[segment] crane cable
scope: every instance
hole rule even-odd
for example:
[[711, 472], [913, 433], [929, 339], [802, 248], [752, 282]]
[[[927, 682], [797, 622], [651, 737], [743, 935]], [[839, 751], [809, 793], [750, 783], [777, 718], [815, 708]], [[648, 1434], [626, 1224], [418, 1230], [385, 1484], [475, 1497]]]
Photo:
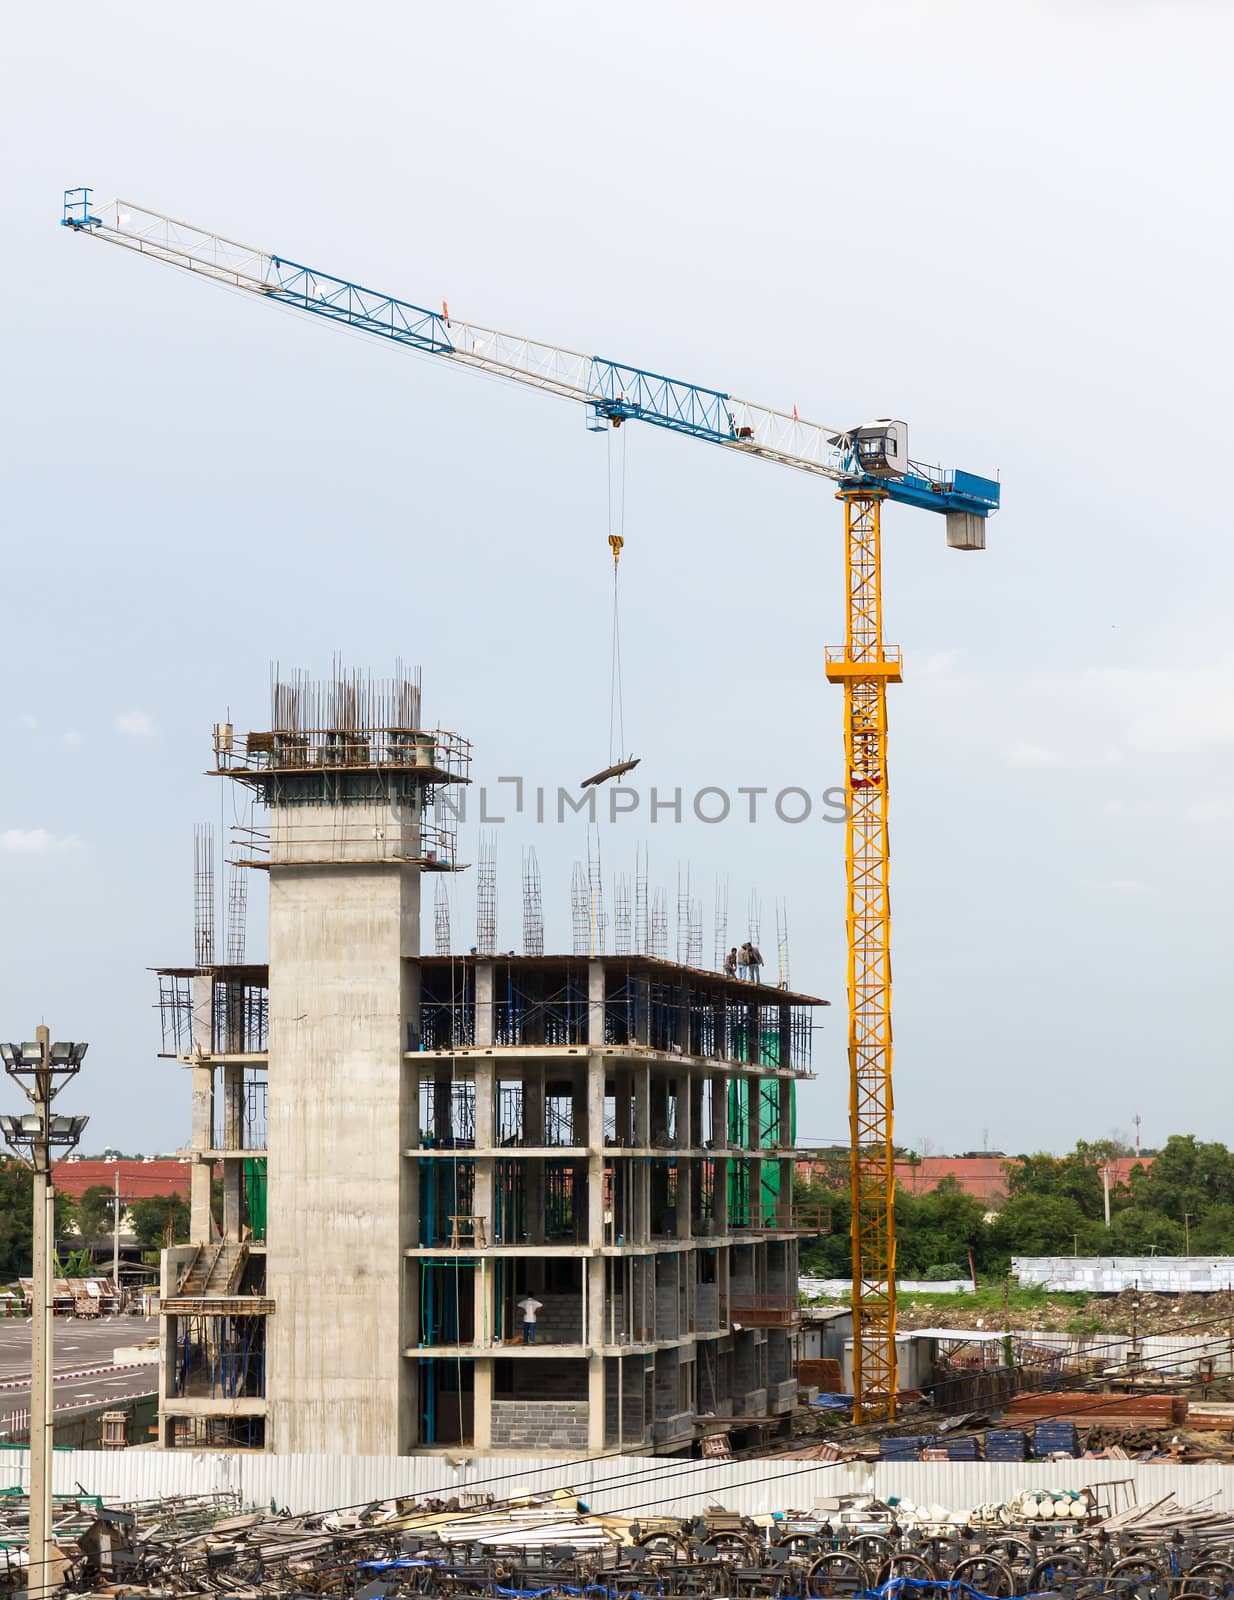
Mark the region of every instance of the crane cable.
[[619, 563], [624, 541], [625, 480], [626, 458], [625, 433], [621, 435], [620, 462], [616, 496], [614, 490], [612, 435], [611, 429], [608, 436], [608, 496], [609, 524], [608, 543], [612, 552], [613, 566], [612, 640], [611, 649], [610, 684], [609, 765], [623, 759], [625, 748], [618, 582]]

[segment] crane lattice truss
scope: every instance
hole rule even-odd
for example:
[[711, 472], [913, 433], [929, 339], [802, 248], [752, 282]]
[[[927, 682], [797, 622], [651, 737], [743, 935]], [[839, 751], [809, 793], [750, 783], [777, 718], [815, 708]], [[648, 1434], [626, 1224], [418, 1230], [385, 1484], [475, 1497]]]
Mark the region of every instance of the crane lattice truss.
[[901, 679], [899, 652], [884, 646], [882, 630], [880, 520], [884, 500], [945, 514], [949, 545], [967, 549], [984, 548], [984, 522], [999, 506], [999, 484], [974, 474], [929, 466], [908, 458], [904, 424], [883, 422], [847, 429], [828, 427], [703, 386], [451, 317], [445, 304], [439, 313], [121, 200], [93, 208], [90, 189], [66, 190], [62, 223], [72, 229], [215, 281], [452, 362], [583, 404], [596, 432], [636, 420], [833, 480], [845, 509], [847, 621], [844, 647], [827, 651], [827, 678], [845, 687], [848, 971], [855, 1415], [859, 1421], [894, 1416], [896, 1391], [894, 1194], [886, 686]]

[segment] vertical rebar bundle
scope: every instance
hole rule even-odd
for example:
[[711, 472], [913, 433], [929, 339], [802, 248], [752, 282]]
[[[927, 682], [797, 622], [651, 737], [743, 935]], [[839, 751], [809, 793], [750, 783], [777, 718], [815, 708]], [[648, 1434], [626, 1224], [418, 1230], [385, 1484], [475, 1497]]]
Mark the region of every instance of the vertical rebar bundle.
[[195, 964], [200, 967], [215, 964], [215, 846], [213, 824], [203, 823], [194, 826], [194, 946]]
[[627, 956], [632, 953], [632, 923], [630, 881], [626, 875], [620, 873], [615, 880], [614, 946], [616, 955]]
[[721, 880], [717, 878], [715, 882], [713, 964], [716, 971], [722, 971], [728, 947], [728, 910], [729, 888], [728, 878]]
[[448, 956], [451, 952], [451, 926], [449, 901], [445, 878], [438, 877], [435, 884], [434, 909], [435, 954], [439, 956]]
[[668, 930], [667, 921], [667, 908], [665, 892], [661, 887], [654, 891], [650, 915], [649, 954], [658, 959], [667, 959]]
[[419, 668], [410, 674], [401, 660], [396, 661], [392, 679], [378, 679], [358, 669], [345, 669], [336, 656], [329, 680], [312, 680], [304, 670], [292, 669], [285, 677], [276, 662], [271, 669], [271, 730], [288, 733], [330, 731], [362, 735], [393, 730], [418, 731], [422, 724], [422, 694]]
[[701, 901], [692, 897], [688, 904], [687, 921], [686, 964], [695, 968], [701, 968], [703, 944]]
[[645, 846], [636, 846], [636, 855], [634, 889], [634, 921], [633, 936], [635, 953], [646, 956], [649, 952], [648, 884], [648, 854]]
[[478, 955], [489, 956], [496, 954], [497, 928], [496, 834], [482, 835], [479, 842], [477, 862], [476, 946]]
[[571, 887], [572, 931], [572, 952], [577, 956], [590, 954], [590, 902], [587, 877], [581, 862], [576, 861], [573, 865]]
[[688, 948], [690, 903], [690, 870], [688, 864], [683, 878], [681, 868], [679, 863], [677, 874], [677, 911], [675, 960], [680, 963], [686, 961]]
[[780, 988], [789, 989], [791, 984], [789, 958], [787, 905], [786, 901], [776, 903], [778, 980]]
[[245, 868], [232, 865], [227, 872], [227, 914], [226, 959], [229, 964], [242, 964], [245, 958], [246, 946], [248, 872]]
[[590, 933], [589, 954], [596, 955], [605, 953], [607, 937], [607, 917], [604, 907], [602, 869], [599, 835], [588, 835], [588, 888]]
[[524, 851], [522, 867], [523, 885], [523, 943], [524, 955], [541, 957], [544, 953], [544, 929], [541, 878], [536, 851], [533, 845]]
[[761, 934], [761, 899], [756, 891], [752, 891], [749, 899], [748, 920], [748, 938], [751, 944], [760, 948]]

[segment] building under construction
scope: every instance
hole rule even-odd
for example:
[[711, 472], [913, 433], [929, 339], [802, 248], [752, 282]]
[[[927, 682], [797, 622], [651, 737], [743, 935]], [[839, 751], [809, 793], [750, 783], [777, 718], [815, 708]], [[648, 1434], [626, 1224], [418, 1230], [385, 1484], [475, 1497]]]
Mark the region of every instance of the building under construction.
[[240, 861], [269, 873], [269, 965], [243, 962], [241, 891], [229, 892], [227, 949], [213, 949], [212, 880], [200, 851], [195, 965], [159, 971], [165, 1049], [192, 1072], [192, 1243], [164, 1253], [159, 1434], [165, 1447], [257, 1447], [282, 1452], [398, 1455], [415, 1451], [676, 1453], [730, 1431], [754, 1439], [785, 1425], [796, 1404], [797, 1237], [792, 1198], [795, 1081], [809, 1075], [814, 999], [648, 954], [646, 928], [623, 953], [605, 953], [601, 937], [569, 955], [495, 953], [490, 918], [471, 953], [420, 955], [421, 875], [457, 868], [453, 835], [432, 818], [438, 793], [469, 780], [470, 747], [459, 735], [423, 727], [418, 683], [336, 674], [330, 682], [275, 681], [269, 731], [238, 735], [228, 723], [214, 729], [215, 776], [238, 790]]

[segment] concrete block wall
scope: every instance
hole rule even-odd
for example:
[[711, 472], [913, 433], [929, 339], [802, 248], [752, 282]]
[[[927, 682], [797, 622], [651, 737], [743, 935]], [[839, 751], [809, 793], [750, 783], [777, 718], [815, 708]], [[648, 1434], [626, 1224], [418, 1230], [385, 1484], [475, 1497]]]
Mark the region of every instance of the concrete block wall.
[[491, 1409], [492, 1447], [539, 1451], [576, 1450], [585, 1451], [588, 1443], [589, 1407], [587, 1401], [493, 1401]]
[[766, 1371], [767, 1381], [772, 1384], [786, 1381], [792, 1376], [792, 1355], [790, 1339], [787, 1330], [781, 1329], [767, 1330], [766, 1353]]
[[[576, 1344], [586, 1342], [582, 1326], [582, 1292], [566, 1294], [531, 1291], [543, 1304], [537, 1315], [536, 1332], [537, 1343]], [[514, 1328], [516, 1338], [521, 1336], [521, 1313], [516, 1304], [514, 1308]], [[526, 1298], [521, 1292], [516, 1299]]]
[[655, 1417], [659, 1418], [674, 1414], [678, 1408], [679, 1383], [678, 1378], [678, 1352], [674, 1350], [659, 1350], [655, 1354], [654, 1385]]
[[672, 1339], [682, 1336], [683, 1330], [680, 1324], [680, 1312], [675, 1257], [665, 1255], [656, 1258], [655, 1271], [655, 1336], [657, 1340]]
[[719, 1305], [718, 1286], [714, 1283], [698, 1283], [695, 1288], [695, 1329], [699, 1332], [709, 1332], [718, 1331], [718, 1309]]

